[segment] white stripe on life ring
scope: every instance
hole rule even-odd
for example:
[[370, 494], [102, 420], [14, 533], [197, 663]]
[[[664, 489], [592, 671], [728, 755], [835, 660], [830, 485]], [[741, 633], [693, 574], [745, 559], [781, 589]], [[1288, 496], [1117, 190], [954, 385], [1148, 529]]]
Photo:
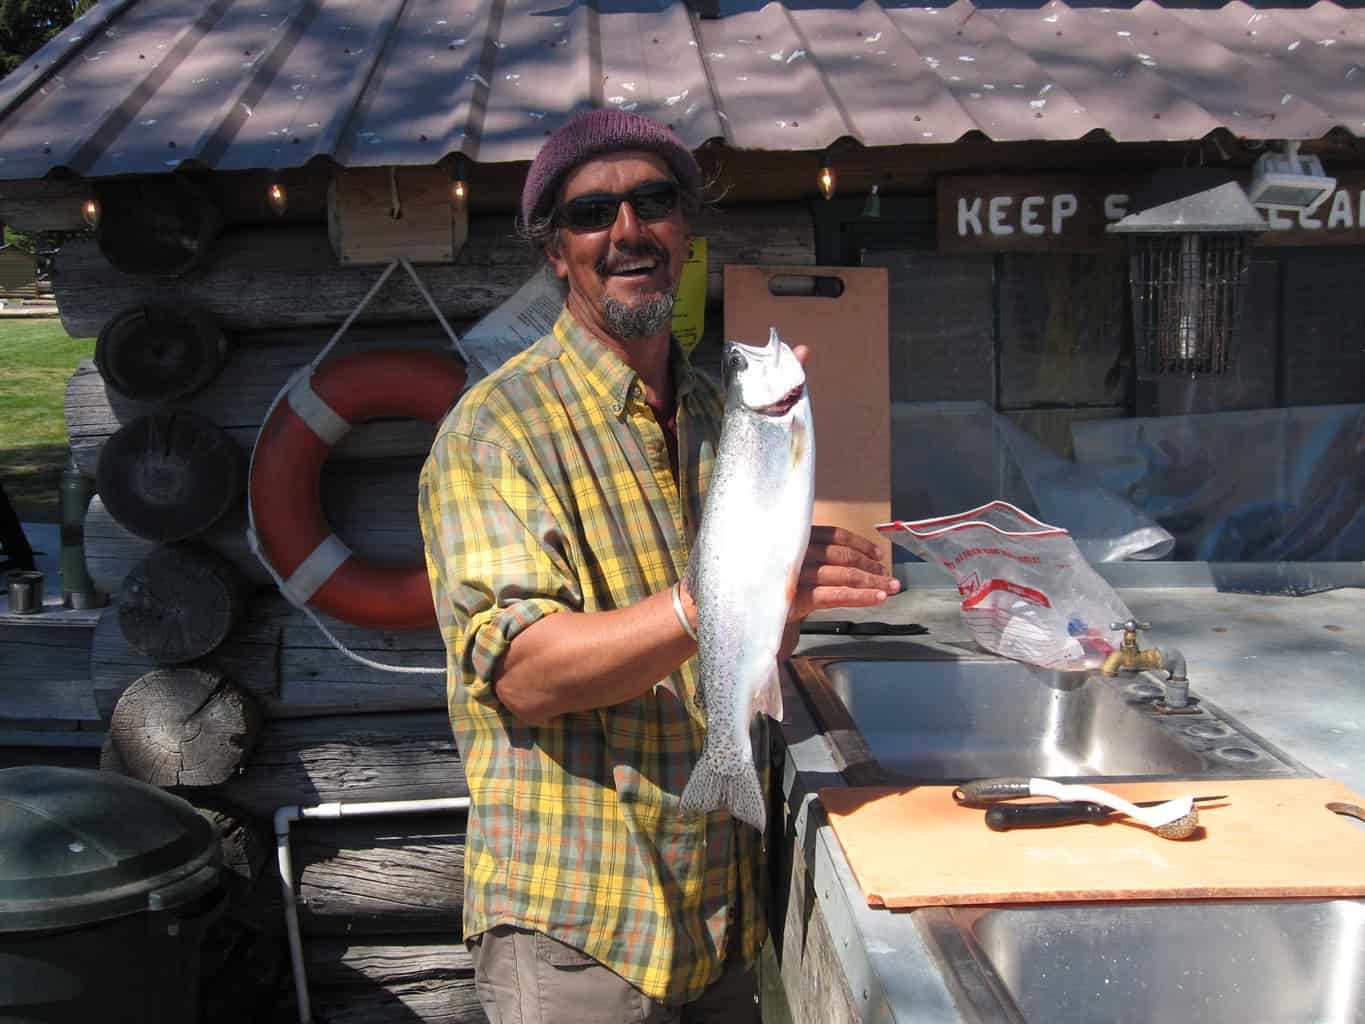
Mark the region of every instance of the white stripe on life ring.
[[307, 603], [352, 553], [336, 534], [332, 532], [322, 541], [283, 583], [281, 589], [292, 603], [301, 605]]
[[333, 410], [311, 387], [311, 372], [307, 372], [291, 385], [288, 394], [288, 400], [291, 410], [330, 448], [351, 430], [352, 424]]

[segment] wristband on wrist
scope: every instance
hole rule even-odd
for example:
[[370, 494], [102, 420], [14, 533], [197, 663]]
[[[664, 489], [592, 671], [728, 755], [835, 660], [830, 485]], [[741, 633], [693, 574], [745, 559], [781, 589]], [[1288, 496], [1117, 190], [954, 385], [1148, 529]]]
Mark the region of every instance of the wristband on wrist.
[[671, 596], [674, 612], [683, 630], [695, 643], [697, 636], [684, 611], [680, 594], [680, 583], [675, 583], [671, 589]]

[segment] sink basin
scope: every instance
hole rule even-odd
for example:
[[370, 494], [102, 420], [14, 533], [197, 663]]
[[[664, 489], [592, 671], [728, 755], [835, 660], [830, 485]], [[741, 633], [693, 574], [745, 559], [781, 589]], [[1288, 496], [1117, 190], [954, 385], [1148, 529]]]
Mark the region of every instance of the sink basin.
[[[975, 1024], [1147, 1024], [1171, 1021], [1207, 1021], [1231, 1024], [1365, 1024], [1365, 900], [1352, 898], [1042, 903], [920, 908], [878, 917], [877, 927], [914, 933], [884, 947], [907, 951], [895, 984], [914, 984], [926, 1007], [942, 996], [952, 1010], [932, 1019], [956, 1019]], [[824, 743], [821, 748], [847, 785], [947, 784], [991, 776], [1032, 776], [1077, 781], [1303, 777], [1315, 774], [1199, 695], [1195, 672], [1190, 713], [1171, 713], [1159, 703], [1164, 691], [1154, 677], [1051, 672], [944, 644], [926, 642], [883, 656], [809, 656], [793, 660], [793, 675]], [[830, 785], [824, 767], [818, 785]]]
[[813, 702], [828, 736], [847, 734], [851, 725], [886, 782], [945, 782], [992, 776], [1026, 776], [1063, 778], [1303, 775], [1310, 773], [1207, 702], [1199, 702], [1193, 715], [1161, 715], [1153, 708], [1161, 687], [1145, 677], [1110, 680], [1096, 674], [1051, 672], [1004, 659], [939, 657], [874, 660], [811, 658], [802, 676], [827, 697]]
[[1112, 1024], [1146, 1024], [1153, 1021], [1306, 1022], [1329, 1024], [1365, 1021], [1365, 900], [1313, 900], [1034, 906], [1011, 908], [958, 908], [943, 910], [1027, 1021], [1086, 1024], [1101, 1019]]

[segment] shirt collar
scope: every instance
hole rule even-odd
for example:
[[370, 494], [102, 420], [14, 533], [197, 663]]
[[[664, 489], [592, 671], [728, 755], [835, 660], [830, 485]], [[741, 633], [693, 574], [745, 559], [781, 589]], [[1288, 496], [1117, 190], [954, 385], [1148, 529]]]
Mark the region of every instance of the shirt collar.
[[[562, 347], [579, 366], [589, 387], [608, 399], [614, 412], [620, 415], [627, 406], [631, 391], [640, 377], [621, 357], [578, 321], [565, 305], [553, 329]], [[676, 390], [676, 399], [679, 403], [692, 392], [696, 384], [694, 370], [676, 337], [671, 337], [669, 363]]]

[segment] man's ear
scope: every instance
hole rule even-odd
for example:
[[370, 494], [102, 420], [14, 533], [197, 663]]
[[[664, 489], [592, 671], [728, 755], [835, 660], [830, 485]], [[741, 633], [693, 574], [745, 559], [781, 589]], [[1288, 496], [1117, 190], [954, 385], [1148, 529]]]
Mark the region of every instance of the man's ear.
[[547, 262], [557, 277], [561, 279], [567, 279], [568, 271], [568, 266], [563, 254], [559, 234], [557, 230], [545, 243], [544, 250]]

